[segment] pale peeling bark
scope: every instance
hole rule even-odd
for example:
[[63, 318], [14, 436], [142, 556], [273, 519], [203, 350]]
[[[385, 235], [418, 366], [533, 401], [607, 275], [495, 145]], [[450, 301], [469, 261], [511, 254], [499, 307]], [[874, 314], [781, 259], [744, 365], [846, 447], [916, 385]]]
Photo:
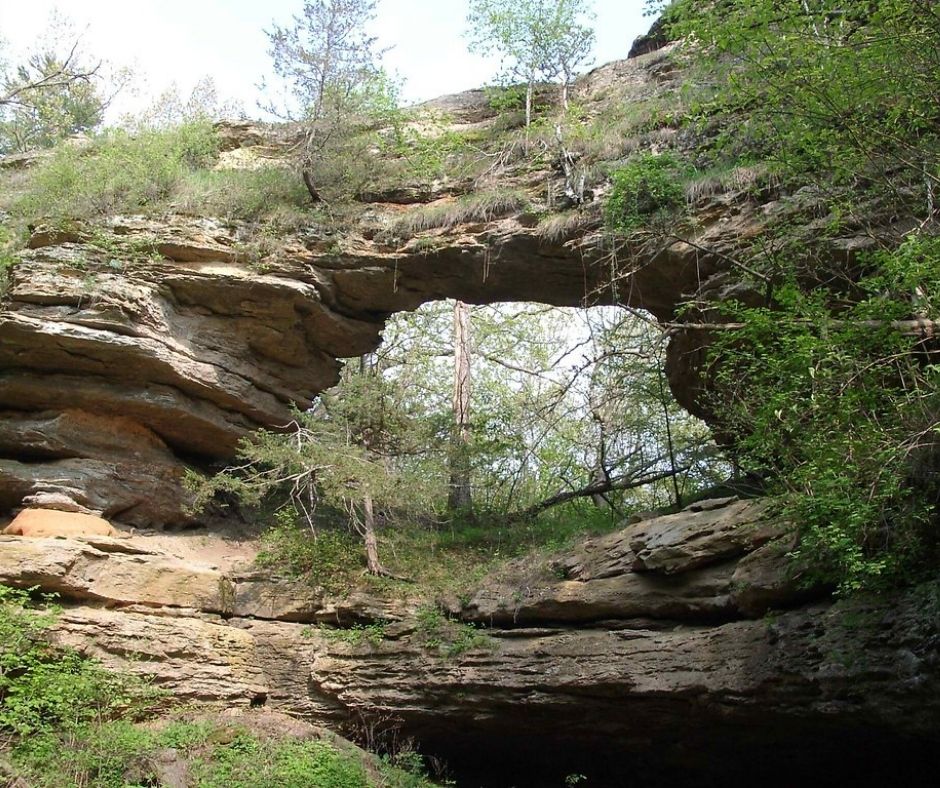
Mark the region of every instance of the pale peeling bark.
[[450, 466], [451, 476], [449, 506], [452, 511], [470, 511], [472, 504], [468, 450], [469, 443], [471, 378], [470, 319], [469, 307], [465, 302], [456, 301], [454, 313], [454, 382], [453, 399], [454, 429], [451, 450]]

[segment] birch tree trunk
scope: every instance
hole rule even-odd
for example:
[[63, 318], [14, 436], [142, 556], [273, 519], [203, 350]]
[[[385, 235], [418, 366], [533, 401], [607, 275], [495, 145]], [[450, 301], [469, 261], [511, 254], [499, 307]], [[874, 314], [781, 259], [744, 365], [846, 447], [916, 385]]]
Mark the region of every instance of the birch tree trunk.
[[470, 512], [472, 508], [470, 477], [469, 444], [471, 376], [470, 331], [470, 312], [467, 304], [457, 301], [454, 310], [454, 373], [453, 410], [454, 420], [450, 459], [450, 482], [449, 507], [452, 512]]

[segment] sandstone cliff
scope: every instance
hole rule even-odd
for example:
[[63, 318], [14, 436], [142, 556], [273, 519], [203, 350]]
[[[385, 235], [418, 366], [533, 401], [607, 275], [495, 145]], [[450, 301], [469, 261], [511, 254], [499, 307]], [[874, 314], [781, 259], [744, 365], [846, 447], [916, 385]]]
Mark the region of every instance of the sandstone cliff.
[[451, 620], [429, 619], [425, 603], [363, 590], [335, 599], [316, 588], [251, 572], [235, 543], [214, 550], [215, 564], [205, 563], [210, 536], [197, 547], [187, 536], [44, 540], [0, 536], [0, 583], [59, 592], [64, 604], [54, 637], [114, 666], [148, 676], [180, 698], [227, 707], [265, 706], [353, 732], [380, 724], [417, 739], [425, 752], [447, 758], [469, 784], [536, 784], [569, 768], [614, 786], [617, 768], [669, 783], [672, 768], [693, 769], [707, 780], [792, 777], [829, 763], [844, 748], [866, 747], [852, 756], [860, 769], [881, 767], [897, 753], [909, 753], [917, 769], [932, 762], [940, 702], [940, 590], [934, 582], [885, 598], [832, 603], [823, 589], [806, 589], [785, 571], [786, 538], [763, 503], [724, 500], [640, 523], [555, 556], [523, 560], [487, 580], [464, 602], [450, 601]]
[[[457, 298], [474, 303], [524, 301], [573, 306], [619, 303], [647, 311], [663, 322], [675, 321], [677, 306], [690, 298], [742, 297], [734, 278], [733, 253], [757, 234], [768, 217], [787, 216], [792, 226], [810, 229], [821, 221], [811, 194], [781, 201], [773, 190], [731, 189], [699, 201], [682, 240], [613, 243], [603, 230], [599, 208], [606, 186], [602, 180], [593, 188], [593, 204], [561, 216], [561, 229], [547, 231], [563, 180], [547, 156], [535, 162], [511, 159], [478, 180], [439, 180], [421, 187], [391, 186], [360, 194], [354, 216], [339, 230], [316, 223], [279, 235], [271, 249], [270, 232], [249, 224], [183, 215], [113, 217], [34, 228], [26, 251], [20, 252], [0, 307], [0, 511], [28, 504], [89, 510], [130, 525], [166, 527], [189, 521], [180, 480], [185, 466], [232, 458], [238, 439], [257, 426], [276, 428], [289, 423], [291, 406], [304, 407], [316, 393], [336, 382], [339, 361], [375, 349], [388, 315], [436, 299]], [[681, 76], [670, 64], [668, 49], [603, 67], [580, 79], [575, 92], [588, 117], [602, 117], [612, 106], [666, 106], [678, 101]], [[222, 127], [222, 167], [276, 166], [285, 146], [283, 129], [238, 124]], [[667, 369], [674, 392], [684, 406], [709, 417], [698, 395], [697, 369], [705, 336], [673, 329]], [[439, 130], [485, 133], [500, 121], [478, 90], [433, 102], [423, 110]], [[456, 214], [442, 225], [420, 230], [422, 211], [443, 212], [461, 204], [454, 194], [470, 194], [492, 182], [527, 195], [524, 206], [512, 202], [481, 217]], [[593, 154], [615, 156], [625, 144], [653, 146], [677, 133], [667, 125]], [[849, 234], [826, 239], [833, 255], [852, 254], [872, 241]], [[418, 229], [399, 230], [403, 221]]]

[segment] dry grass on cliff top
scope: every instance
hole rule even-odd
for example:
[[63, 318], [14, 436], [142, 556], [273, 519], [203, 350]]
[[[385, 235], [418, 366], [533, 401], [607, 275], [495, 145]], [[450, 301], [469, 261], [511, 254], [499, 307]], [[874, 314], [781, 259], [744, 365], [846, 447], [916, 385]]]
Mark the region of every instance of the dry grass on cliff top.
[[[318, 181], [341, 202], [356, 202], [360, 195], [393, 195], [397, 191], [440, 196], [440, 184], [448, 184], [445, 193], [465, 194], [447, 205], [420, 206], [405, 211], [393, 229], [406, 236], [471, 222], [484, 222], [529, 208], [534, 185], [544, 194], [546, 183], [558, 180], [556, 126], [560, 126], [589, 188], [605, 180], [610, 168], [639, 150], [673, 145], [669, 127], [688, 106], [687, 94], [676, 90], [676, 81], [656, 75], [665, 55], [602, 68], [579, 80], [569, 112], [559, 115], [556, 91], [545, 89], [539, 116], [530, 128], [519, 128], [518, 90], [492, 90], [485, 99], [468, 94], [455, 98], [448, 107], [403, 112], [401, 128], [361, 132], [317, 164]], [[28, 170], [0, 170], [0, 211], [9, 211], [15, 224], [90, 218], [116, 214], [191, 214], [256, 222], [274, 217], [293, 227], [312, 220], [310, 197], [290, 163], [267, 156], [262, 166], [219, 170], [221, 140], [209, 123], [189, 123], [169, 130], [128, 132], [110, 129], [82, 145], [64, 144], [39, 158]], [[481, 106], [463, 107], [461, 101], [475, 101]], [[472, 109], [472, 122], [463, 116]]]

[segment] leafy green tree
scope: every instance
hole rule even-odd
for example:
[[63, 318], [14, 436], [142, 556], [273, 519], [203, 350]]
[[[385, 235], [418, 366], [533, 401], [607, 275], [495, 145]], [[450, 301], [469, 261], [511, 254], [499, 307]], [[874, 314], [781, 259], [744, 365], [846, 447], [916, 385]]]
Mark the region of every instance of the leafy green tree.
[[48, 41], [42, 49], [29, 55], [25, 60], [12, 68], [4, 70], [0, 79], [0, 153], [50, 146], [63, 137], [93, 130], [101, 123], [108, 100], [103, 91], [99, 73], [101, 64], [90, 61], [80, 53], [78, 39], [65, 46], [61, 39]]
[[[831, 0], [728, 0], [713, 4], [679, 0], [666, 11], [673, 35], [683, 38], [689, 62], [698, 64], [714, 97], [701, 107], [697, 129], [717, 160], [766, 162], [777, 173], [783, 197], [799, 189], [815, 196], [815, 210], [827, 216], [820, 231], [801, 235], [791, 221], [769, 222], [763, 236], [731, 263], [762, 299], [687, 310], [688, 322], [711, 316], [688, 330], [710, 332], [712, 347], [706, 373], [712, 393], [711, 409], [734, 440], [738, 461], [750, 471], [768, 478], [799, 538], [795, 552], [806, 572], [847, 592], [901, 583], [936, 565], [940, 550], [937, 532], [938, 399], [933, 335], [940, 317], [936, 190], [940, 176], [940, 106], [935, 87], [940, 76], [940, 14], [931, 0], [883, 0], [866, 4]], [[869, 250], [834, 255], [829, 239], [849, 234], [871, 238]]]
[[190, 478], [197, 493], [197, 509], [221, 492], [233, 496], [245, 504], [257, 504], [269, 496], [283, 496], [302, 516], [315, 540], [321, 527], [338, 512], [364, 541], [368, 571], [375, 575], [390, 575], [379, 558], [377, 530], [378, 517], [389, 517], [395, 512], [421, 516], [434, 508], [425, 491], [434, 475], [424, 472], [419, 459], [427, 449], [426, 425], [417, 419], [403, 393], [404, 382], [384, 374], [382, 356], [368, 356], [345, 369], [340, 385], [320, 396], [310, 411], [295, 414], [294, 421], [282, 432], [258, 431], [243, 441], [240, 448], [241, 465], [231, 467], [209, 480]]
[[354, 160], [358, 154], [348, 150], [349, 143], [380, 122], [380, 118], [394, 111], [397, 102], [394, 87], [379, 66], [382, 52], [376, 45], [376, 38], [367, 32], [368, 25], [374, 20], [377, 0], [305, 0], [301, 13], [294, 16], [292, 25], [284, 27], [275, 24], [267, 34], [275, 73], [287, 86], [291, 99], [286, 107], [269, 101], [265, 108], [283, 117], [301, 121], [306, 129], [299, 167], [313, 201], [323, 200], [323, 189], [330, 177], [316, 178], [318, 166], [346, 155], [344, 161]]
[[588, 60], [594, 43], [594, 31], [579, 22], [591, 6], [587, 0], [470, 0], [467, 22], [471, 50], [486, 55], [497, 53], [502, 59], [503, 79], [523, 82], [526, 86], [526, 125], [531, 124], [534, 89], [539, 80], [560, 81], [563, 105], [567, 108], [568, 88], [577, 68]]

